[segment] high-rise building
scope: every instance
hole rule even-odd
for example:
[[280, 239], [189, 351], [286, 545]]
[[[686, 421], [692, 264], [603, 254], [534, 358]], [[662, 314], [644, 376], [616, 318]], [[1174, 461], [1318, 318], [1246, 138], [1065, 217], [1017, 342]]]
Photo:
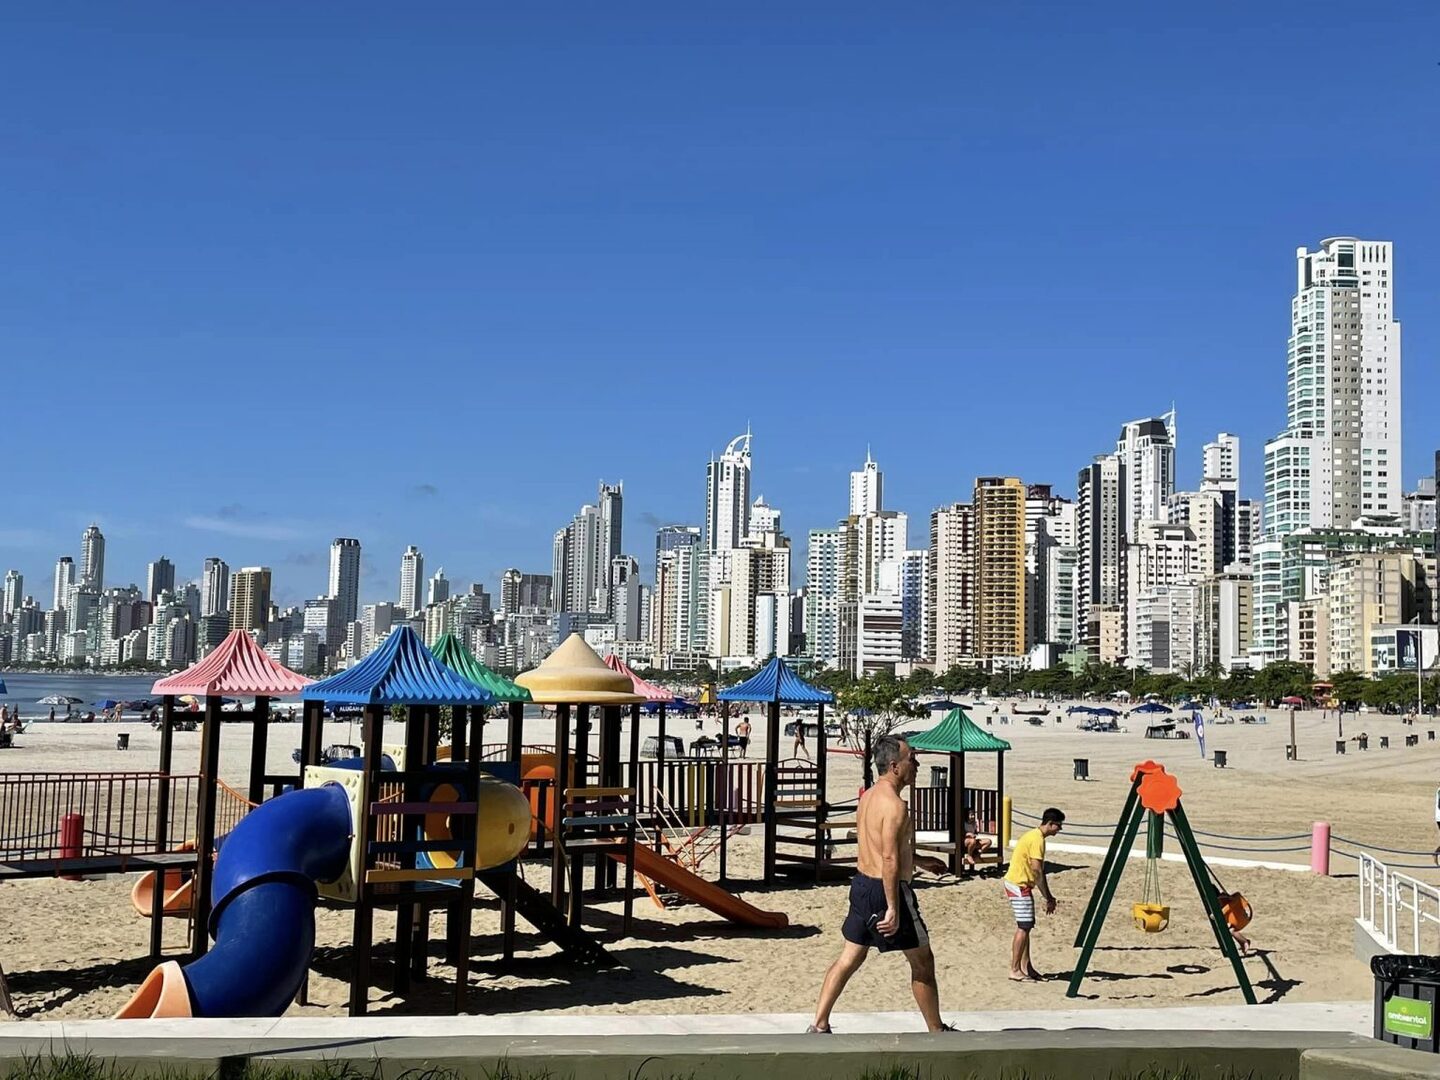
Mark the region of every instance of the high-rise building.
[[807, 651], [818, 666], [834, 667], [839, 661], [839, 608], [845, 545], [843, 533], [838, 530], [810, 530], [807, 550], [804, 625]]
[[202, 617], [228, 613], [230, 609], [230, 571], [228, 565], [219, 557], [209, 557], [204, 560], [201, 585], [201, 613]]
[[442, 604], [450, 598], [450, 582], [445, 576], [443, 566], [436, 571], [430, 580], [428, 585], [427, 606]]
[[866, 460], [861, 470], [850, 473], [850, 483], [849, 516], [855, 517], [871, 513], [877, 513], [882, 509], [883, 489], [883, 475], [867, 448]]
[[76, 577], [73, 559], [69, 556], [63, 556], [57, 561], [54, 578], [52, 610], [63, 610], [66, 606], [71, 589], [76, 583]]
[[612, 609], [612, 617], [621, 641], [641, 641], [641, 630], [640, 569], [637, 560], [627, 555], [620, 555], [611, 560], [609, 569], [608, 588]]
[[[608, 485], [602, 480], [598, 484], [595, 560], [594, 576], [598, 588], [607, 592], [611, 565], [613, 560], [621, 556], [623, 549], [623, 482], [615, 485]], [[602, 594], [591, 608], [608, 614], [612, 613], [608, 597]]]
[[706, 551], [711, 554], [720, 554], [738, 548], [742, 539], [749, 534], [751, 467], [751, 434], [747, 427], [746, 433], [732, 440], [718, 460], [712, 458], [707, 467], [707, 498], [705, 532]]
[[933, 510], [931, 517], [929, 639], [933, 644], [934, 669], [942, 673], [956, 665], [972, 661], [976, 656], [975, 630], [977, 537], [975, 508], [971, 504], [956, 503]]
[[[1050, 595], [1049, 575], [1051, 562], [1050, 552], [1057, 547], [1071, 548], [1069, 563], [1073, 568], [1076, 527], [1076, 507], [1074, 503], [1053, 494], [1049, 484], [1027, 485], [1025, 518], [1026, 630], [1026, 649], [1040, 643], [1062, 641], [1050, 627], [1048, 599]], [[1073, 595], [1068, 602], [1068, 624], [1073, 629]], [[1073, 593], [1073, 572], [1069, 587]]]
[[1434, 477], [1421, 477], [1415, 491], [1405, 494], [1402, 498], [1402, 526], [1412, 531], [1433, 531], [1437, 524], [1436, 501], [1436, 481]]
[[19, 609], [23, 601], [23, 594], [24, 578], [19, 570], [12, 569], [7, 571], [4, 581], [3, 607], [0, 607], [0, 618], [5, 622], [10, 622], [15, 614]]
[[769, 505], [761, 494], [753, 503], [750, 511], [749, 528], [746, 538], [758, 537], [768, 533], [781, 533], [781, 511], [777, 508]]
[[161, 592], [175, 593], [175, 571], [174, 564], [167, 558], [163, 556], [148, 564], [146, 597], [151, 604], [157, 603]]
[[900, 562], [900, 583], [902, 626], [901, 659], [914, 661], [929, 658], [927, 606], [929, 595], [929, 549], [922, 548], [903, 551]]
[[1116, 452], [1126, 487], [1123, 524], [1126, 540], [1134, 535], [1139, 522], [1166, 520], [1168, 502], [1175, 489], [1175, 454], [1176, 450], [1175, 413], [1173, 409], [1162, 416], [1128, 422], [1123, 427], [1117, 443]]
[[398, 604], [410, 616], [414, 616], [423, 609], [424, 561], [423, 555], [415, 545], [408, 545], [402, 556]]
[[501, 610], [506, 616], [516, 615], [523, 609], [552, 610], [552, 595], [553, 575], [523, 573], [517, 568], [510, 568], [503, 573], [501, 584]]
[[249, 567], [240, 569], [233, 575], [232, 618], [232, 628], [250, 631], [264, 631], [268, 628], [271, 602], [271, 570], [266, 567]]
[[82, 534], [82, 557], [80, 580], [83, 584], [97, 593], [103, 590], [105, 553], [105, 539], [97, 524], [92, 523]]
[[[1129, 493], [1119, 455], [1110, 454], [1098, 457], [1078, 474], [1076, 510], [1077, 594], [1075, 615], [1078, 637], [1085, 638], [1093, 621], [1092, 610], [1100, 605], [1118, 610], [1124, 601], [1125, 571], [1124, 554]], [[1095, 656], [1095, 643], [1087, 640], [1091, 655]]]
[[359, 608], [358, 603], [361, 566], [361, 545], [359, 539], [347, 538], [334, 538], [330, 548], [328, 595], [337, 600], [338, 610], [337, 615], [342, 624], [347, 625], [357, 620]]
[[700, 526], [674, 524], [659, 527], [656, 534], [655, 555], [657, 564], [665, 552], [681, 547], [697, 546], [701, 541], [701, 530]]
[[555, 606], [557, 611], [578, 614], [611, 615], [608, 585], [610, 562], [621, 554], [623, 503], [622, 485], [607, 485], [602, 481], [599, 485], [597, 503], [584, 505], [566, 527], [556, 532], [552, 547], [552, 567], [555, 584]]
[[976, 533], [975, 582], [975, 643], [979, 658], [1018, 658], [1026, 655], [1025, 568], [1026, 488], [1019, 479], [1012, 477], [981, 477], [976, 479], [973, 502]]
[[[1195, 600], [1194, 592], [1184, 592], [1180, 587], [1188, 588], [1213, 571], [1208, 569], [1209, 560], [1202, 555], [1201, 546], [1188, 525], [1146, 522], [1139, 525], [1133, 542], [1126, 548], [1126, 654], [1136, 664], [1157, 671], [1171, 671], [1171, 663], [1193, 662], [1193, 645], [1183, 649], [1166, 646], [1149, 623], [1155, 617], [1169, 622], [1177, 618], [1177, 604], [1189, 611], [1192, 622]], [[1171, 626], [1166, 633], [1177, 630]]]
[[1297, 280], [1287, 352], [1287, 422], [1285, 431], [1265, 446], [1265, 525], [1267, 538], [1278, 539], [1306, 526], [1349, 528], [1363, 517], [1401, 513], [1401, 338], [1392, 303], [1394, 283], [1392, 243], [1347, 237], [1323, 239], [1318, 251], [1297, 250]]
[[1214, 440], [1205, 444], [1203, 450], [1202, 480], [1238, 483], [1240, 478], [1240, 442], [1238, 437], [1230, 433], [1220, 432]]

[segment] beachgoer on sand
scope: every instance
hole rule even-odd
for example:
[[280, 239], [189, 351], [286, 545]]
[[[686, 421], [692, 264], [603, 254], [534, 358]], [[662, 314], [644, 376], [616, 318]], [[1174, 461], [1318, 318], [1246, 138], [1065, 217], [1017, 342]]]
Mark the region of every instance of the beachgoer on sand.
[[748, 749], [752, 728], [750, 723], [747, 717], [742, 717], [736, 729], [736, 733], [738, 737], [741, 757], [744, 758], [748, 756]]
[[990, 851], [992, 846], [991, 842], [987, 837], [980, 837], [978, 823], [973, 810], [968, 810], [966, 816], [962, 846], [962, 865], [974, 869], [977, 865], [977, 861]]
[[804, 728], [804, 723], [802, 719], [797, 719], [795, 725], [795, 735], [794, 744], [792, 750], [792, 757], [799, 757], [803, 755], [807, 761], [812, 760], [811, 756], [805, 743]]
[[1038, 889], [1045, 901], [1046, 914], [1053, 914], [1058, 904], [1049, 887], [1045, 868], [1046, 840], [1061, 831], [1065, 818], [1061, 810], [1051, 807], [1043, 812], [1040, 826], [1025, 833], [1017, 843], [1004, 879], [1004, 890], [1018, 926], [1012, 942], [1011, 964], [1009, 977], [1013, 981], [1038, 980], [1044, 977], [1034, 968], [1030, 954], [1030, 934], [1036, 922], [1034, 892]]
[[910, 965], [912, 990], [929, 1032], [953, 1030], [941, 1020], [933, 952], [910, 880], [916, 866], [938, 874], [948, 871], [942, 860], [916, 855], [914, 826], [901, 793], [914, 781], [918, 768], [915, 753], [904, 739], [886, 735], [877, 741], [873, 752], [876, 782], [860, 799], [856, 817], [858, 844], [857, 872], [851, 883], [848, 914], [841, 929], [845, 944], [840, 957], [829, 967], [823, 982], [814, 1022], [807, 1030], [812, 1033], [830, 1033], [830, 1013], [847, 983], [865, 961], [872, 946], [881, 952], [902, 951]]

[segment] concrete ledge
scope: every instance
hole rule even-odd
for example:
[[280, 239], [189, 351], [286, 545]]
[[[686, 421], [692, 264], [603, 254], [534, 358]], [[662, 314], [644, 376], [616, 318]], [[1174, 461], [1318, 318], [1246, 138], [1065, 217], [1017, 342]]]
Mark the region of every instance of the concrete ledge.
[[1354, 920], [1354, 950], [1357, 958], [1368, 964], [1369, 960], [1375, 956], [1389, 954], [1390, 950], [1368, 925], [1357, 916]]
[[1428, 1054], [1383, 1043], [1373, 1042], [1363, 1049], [1314, 1049], [1303, 1052], [1301, 1058], [1300, 1080], [1417, 1080], [1440, 1077], [1440, 1055]]
[[[1308, 1051], [1348, 1052], [1353, 1056], [1319, 1059], [1316, 1066], [1373, 1059], [1380, 1045], [1351, 1033], [1260, 1031], [1167, 1031], [1046, 1030], [1038, 1028], [946, 1034], [763, 1035], [461, 1036], [322, 1037], [313, 1039], [222, 1037], [179, 1040], [145, 1037], [83, 1039], [70, 1048], [134, 1067], [140, 1076], [165, 1068], [192, 1074], [234, 1073], [249, 1060], [299, 1070], [341, 1059], [387, 1080], [430, 1069], [479, 1080], [506, 1062], [523, 1073], [595, 1080], [661, 1080], [672, 1075], [704, 1080], [737, 1080], [781, 1076], [789, 1080], [856, 1080], [866, 1071], [905, 1065], [934, 1080], [996, 1080], [1021, 1074], [1032, 1080], [1110, 1080], [1148, 1069], [1188, 1070], [1199, 1076], [1249, 1075], [1274, 1080], [1302, 1080], [1302, 1054]], [[0, 1054], [63, 1053], [70, 1040], [38, 1044], [10, 1036], [0, 1041]], [[1039, 1026], [1044, 1014], [1024, 1014]]]

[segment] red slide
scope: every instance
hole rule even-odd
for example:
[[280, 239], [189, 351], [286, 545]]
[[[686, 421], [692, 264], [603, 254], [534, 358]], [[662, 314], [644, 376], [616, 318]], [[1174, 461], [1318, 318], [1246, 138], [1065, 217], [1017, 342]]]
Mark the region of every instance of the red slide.
[[[780, 929], [788, 926], [788, 917], [782, 912], [766, 912], [754, 907], [725, 890], [699, 877], [673, 862], [656, 854], [647, 847], [637, 844], [635, 848], [635, 871], [665, 885], [734, 923], [768, 929]], [[625, 852], [610, 852], [612, 858], [624, 863]]]

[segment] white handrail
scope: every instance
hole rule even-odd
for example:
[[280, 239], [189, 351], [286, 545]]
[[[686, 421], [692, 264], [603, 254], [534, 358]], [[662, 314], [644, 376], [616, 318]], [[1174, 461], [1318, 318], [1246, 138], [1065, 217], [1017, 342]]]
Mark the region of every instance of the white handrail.
[[1390, 952], [1415, 955], [1440, 953], [1440, 888], [1393, 870], [1371, 855], [1361, 853], [1359, 857], [1359, 919]]

